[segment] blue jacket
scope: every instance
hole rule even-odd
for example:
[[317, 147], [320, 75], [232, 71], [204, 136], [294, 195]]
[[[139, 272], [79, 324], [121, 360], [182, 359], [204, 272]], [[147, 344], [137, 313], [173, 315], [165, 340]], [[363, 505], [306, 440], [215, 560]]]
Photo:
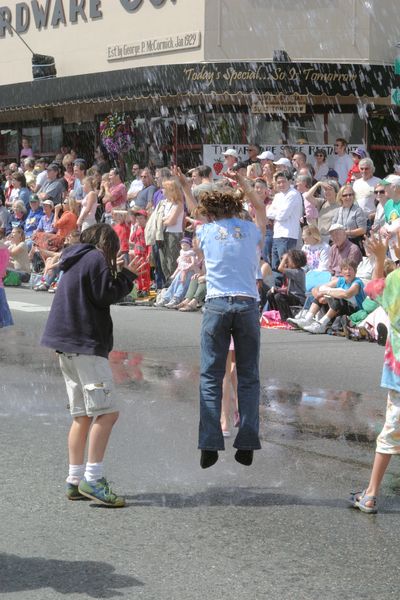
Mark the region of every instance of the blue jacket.
[[131, 291], [136, 276], [128, 270], [123, 268], [114, 279], [111, 274], [102, 252], [92, 245], [88, 244], [75, 244], [64, 250], [60, 264], [60, 268], [63, 272], [53, 302], [40, 344], [61, 352], [101, 356], [107, 358], [113, 346], [113, 325], [110, 313], [110, 305], [120, 300]]

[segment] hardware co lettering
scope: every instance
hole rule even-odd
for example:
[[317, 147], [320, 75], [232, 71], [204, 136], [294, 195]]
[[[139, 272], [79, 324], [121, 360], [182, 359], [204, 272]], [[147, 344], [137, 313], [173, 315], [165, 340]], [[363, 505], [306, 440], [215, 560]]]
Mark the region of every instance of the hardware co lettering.
[[[27, 33], [32, 25], [40, 31], [49, 27], [56, 28], [61, 25], [74, 24], [80, 20], [85, 21], [103, 19], [102, 0], [31, 0], [24, 2], [17, 2], [12, 9], [8, 6], [0, 6], [0, 38], [4, 38], [6, 34], [13, 35], [11, 24], [19, 34]], [[127, 12], [132, 13], [140, 8], [145, 2], [149, 2], [156, 8], [163, 6], [168, 0], [119, 0], [120, 4]], [[107, 1], [107, 5], [112, 4]]]

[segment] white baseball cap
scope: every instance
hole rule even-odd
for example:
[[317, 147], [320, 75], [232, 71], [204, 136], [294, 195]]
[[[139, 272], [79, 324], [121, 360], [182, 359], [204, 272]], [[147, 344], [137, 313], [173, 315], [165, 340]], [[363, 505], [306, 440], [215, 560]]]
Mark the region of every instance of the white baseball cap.
[[223, 152], [224, 157], [225, 156], [231, 156], [237, 158], [238, 158], [238, 154], [236, 150], [232, 148], [230, 148]]
[[276, 165], [283, 165], [287, 167], [292, 167], [292, 164], [290, 160], [284, 157], [282, 157], [273, 163]]
[[391, 174], [387, 176], [380, 182], [381, 184], [382, 185], [391, 185], [400, 186], [400, 177], [399, 175]]
[[275, 156], [274, 155], [271, 151], [264, 151], [259, 155], [257, 157], [258, 159], [263, 160], [270, 160], [274, 161], [275, 160]]
[[328, 231], [331, 232], [338, 230], [345, 230], [345, 228], [342, 224], [338, 223], [335, 223], [331, 225]]

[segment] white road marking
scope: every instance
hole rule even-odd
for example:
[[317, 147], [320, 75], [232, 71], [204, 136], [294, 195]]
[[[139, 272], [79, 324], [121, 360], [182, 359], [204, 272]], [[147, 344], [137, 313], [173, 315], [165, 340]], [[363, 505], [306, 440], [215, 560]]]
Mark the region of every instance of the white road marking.
[[18, 311], [33, 313], [34, 312], [50, 312], [50, 306], [40, 306], [40, 305], [23, 302], [9, 300], [8, 302], [10, 309]]

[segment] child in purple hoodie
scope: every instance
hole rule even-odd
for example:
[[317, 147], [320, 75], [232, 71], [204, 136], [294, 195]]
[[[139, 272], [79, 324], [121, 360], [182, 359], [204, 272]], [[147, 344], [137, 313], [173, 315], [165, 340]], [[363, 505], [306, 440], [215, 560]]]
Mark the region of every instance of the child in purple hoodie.
[[[141, 260], [135, 257], [125, 268], [119, 254], [119, 241], [117, 235], [108, 224], [96, 224], [86, 229], [80, 236], [80, 243], [68, 247], [62, 254], [60, 265], [63, 275], [59, 283], [41, 341], [42, 345], [52, 348], [58, 353], [61, 368], [66, 384], [70, 411], [73, 421], [68, 437], [69, 465], [66, 493], [69, 500], [80, 499], [84, 496], [106, 506], [115, 507], [125, 506], [125, 499], [114, 494], [103, 474], [103, 459], [112, 429], [119, 416], [113, 392], [112, 374], [107, 357], [113, 346], [113, 326], [110, 313], [110, 305], [117, 302], [131, 291], [134, 280], [141, 269]], [[88, 455], [86, 465], [83, 457], [88, 443]]]

